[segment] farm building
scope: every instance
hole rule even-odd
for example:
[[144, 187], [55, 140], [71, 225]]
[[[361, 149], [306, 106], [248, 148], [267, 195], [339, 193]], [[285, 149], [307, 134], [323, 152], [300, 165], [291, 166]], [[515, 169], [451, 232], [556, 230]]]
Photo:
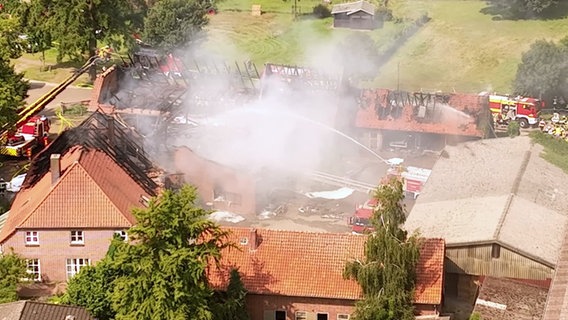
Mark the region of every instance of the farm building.
[[490, 139], [471, 142], [452, 147], [448, 146], [433, 168], [429, 180], [411, 211], [405, 225], [408, 230], [418, 229], [423, 236], [445, 238], [447, 245], [446, 255], [447, 259], [448, 286], [447, 291], [459, 294], [458, 286], [462, 275], [503, 277], [517, 279], [530, 279], [547, 285], [553, 276], [566, 228], [568, 200], [563, 194], [564, 186], [567, 176], [562, 170], [541, 159], [542, 146], [532, 144], [528, 136], [513, 138]]
[[333, 26], [337, 28], [345, 28], [356, 29], [371, 30], [378, 27], [378, 22], [375, 18], [375, 6], [368, 2], [361, 0], [361, 1], [337, 4], [332, 7], [331, 13], [333, 16]]
[[[324, 320], [349, 319], [354, 310], [354, 303], [362, 297], [360, 287], [355, 281], [343, 279], [344, 264], [351, 259], [362, 258], [366, 236], [348, 234], [283, 231], [279, 230], [236, 228], [226, 228], [231, 231], [229, 240], [237, 244], [238, 248], [230, 248], [223, 250], [219, 268], [211, 267], [208, 276], [210, 283], [217, 289], [224, 290], [228, 283], [228, 276], [231, 269], [237, 268], [241, 274], [241, 278], [247, 291], [247, 307], [252, 320], [282, 320], [311, 319]], [[417, 273], [415, 299], [416, 313], [423, 315], [434, 315], [439, 313], [442, 305], [444, 274], [443, 269], [444, 243], [443, 239], [425, 239], [421, 249], [420, 259], [416, 268]]]
[[379, 150], [384, 148], [414, 150], [440, 150], [447, 144], [481, 138], [486, 135], [483, 128], [490, 124], [491, 119], [486, 96], [467, 94], [453, 94], [394, 91], [387, 89], [362, 89], [359, 101], [359, 107], [356, 111], [354, 126], [358, 133], [359, 139], [371, 149]]

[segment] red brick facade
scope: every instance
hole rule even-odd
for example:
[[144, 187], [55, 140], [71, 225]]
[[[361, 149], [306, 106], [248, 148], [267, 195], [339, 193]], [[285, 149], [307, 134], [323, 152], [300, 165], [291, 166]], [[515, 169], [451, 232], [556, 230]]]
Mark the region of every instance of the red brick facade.
[[[338, 315], [350, 315], [353, 313], [355, 300], [330, 299], [301, 297], [293, 297], [269, 295], [265, 295], [247, 294], [247, 307], [251, 320], [296, 320], [296, 316], [298, 312], [306, 312], [306, 318], [302, 318], [300, 314], [297, 320], [317, 320], [317, 314], [327, 314], [327, 320], [347, 320], [344, 318], [338, 318]], [[276, 319], [276, 311], [285, 311], [286, 319]]]
[[[251, 215], [256, 213], [256, 185], [255, 181], [252, 177], [217, 163], [205, 159], [197, 155], [191, 150], [187, 148], [179, 148], [175, 154], [175, 167], [177, 171], [184, 174], [185, 181], [197, 187], [200, 198], [208, 205], [211, 205], [213, 209], [223, 211], [228, 211], [245, 215]], [[224, 195], [224, 200], [220, 199], [219, 194]], [[217, 201], [214, 199], [217, 195]]]
[[[91, 264], [93, 264], [104, 257], [107, 251], [115, 230], [83, 230], [84, 245], [72, 245], [71, 242], [70, 230], [18, 230], [3, 243], [2, 248], [4, 252], [9, 252], [10, 248], [23, 257], [29, 259], [39, 259], [40, 271], [42, 282], [50, 283], [63, 282], [67, 281], [67, 270], [66, 265], [67, 259], [89, 259]], [[39, 238], [39, 245], [26, 245], [25, 239], [26, 231], [37, 231]]]

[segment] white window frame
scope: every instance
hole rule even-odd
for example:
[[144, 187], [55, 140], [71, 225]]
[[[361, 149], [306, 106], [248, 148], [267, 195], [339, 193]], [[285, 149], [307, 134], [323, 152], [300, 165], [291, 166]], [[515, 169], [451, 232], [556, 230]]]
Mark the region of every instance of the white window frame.
[[66, 270], [67, 278], [70, 279], [78, 273], [79, 273], [81, 268], [86, 266], [90, 266], [90, 259], [82, 258], [70, 258], [66, 259]]
[[26, 231], [25, 234], [25, 244], [28, 245], [38, 245], [40, 244], [39, 239], [39, 232], [37, 231]]
[[343, 314], [339, 313], [338, 315], [337, 313], [337, 320], [349, 320], [350, 318], [350, 314]]
[[117, 230], [113, 233], [121, 237], [121, 239], [125, 242], [129, 241], [128, 240], [128, 234], [126, 230]]
[[[29, 280], [39, 282], [41, 281], [41, 266], [40, 259], [26, 259], [26, 273], [30, 275], [31, 276], [30, 278], [26, 278], [25, 280]], [[37, 272], [35, 272], [35, 268], [37, 268]], [[31, 271], [30, 268], [34, 268]]]
[[70, 232], [70, 244], [73, 245], [84, 245], [84, 231], [80, 230], [73, 230], [71, 231]]
[[295, 314], [295, 320], [307, 320], [307, 312], [305, 311], [296, 311]]

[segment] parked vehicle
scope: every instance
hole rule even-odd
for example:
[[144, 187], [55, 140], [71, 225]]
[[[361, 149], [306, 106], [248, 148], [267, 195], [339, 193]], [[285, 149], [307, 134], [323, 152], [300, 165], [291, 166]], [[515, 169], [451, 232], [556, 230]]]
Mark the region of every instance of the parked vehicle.
[[538, 124], [539, 120], [539, 111], [544, 108], [544, 102], [535, 98], [518, 96], [516, 97], [511, 97], [507, 95], [501, 95], [495, 94], [489, 96], [489, 103], [490, 109], [494, 117], [496, 123], [503, 124], [507, 124], [509, 121], [514, 120], [518, 121], [521, 128], [527, 128]]

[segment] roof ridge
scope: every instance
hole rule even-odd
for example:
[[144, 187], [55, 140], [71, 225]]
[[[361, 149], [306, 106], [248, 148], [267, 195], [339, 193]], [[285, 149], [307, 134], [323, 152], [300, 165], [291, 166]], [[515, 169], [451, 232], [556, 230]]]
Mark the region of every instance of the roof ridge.
[[504, 208], [498, 224], [493, 236], [493, 240], [498, 240], [502, 228], [505, 220], [508, 215], [514, 197], [516, 197], [522, 178], [525, 173], [532, 154], [531, 150], [533, 146], [532, 143], [526, 152], [525, 152], [523, 160], [516, 175], [512, 185], [511, 190]]
[[[78, 164], [85, 172], [89, 178], [91, 182], [95, 185], [98, 190], [100, 190], [115, 209], [119, 212], [121, 216], [127, 223], [131, 225], [133, 224], [125, 215], [116, 205], [111, 199], [111, 198], [95, 180], [92, 176], [92, 175], [86, 167], [81, 163], [81, 159], [84, 154], [81, 154], [81, 156], [79, 159]], [[104, 152], [97, 150], [91, 150], [91, 152], [99, 152], [105, 157], [109, 158], [113, 164], [120, 168], [120, 170], [126, 173], [124, 169], [120, 166], [109, 156]], [[128, 176], [133, 180], [134, 180], [129, 174]]]

